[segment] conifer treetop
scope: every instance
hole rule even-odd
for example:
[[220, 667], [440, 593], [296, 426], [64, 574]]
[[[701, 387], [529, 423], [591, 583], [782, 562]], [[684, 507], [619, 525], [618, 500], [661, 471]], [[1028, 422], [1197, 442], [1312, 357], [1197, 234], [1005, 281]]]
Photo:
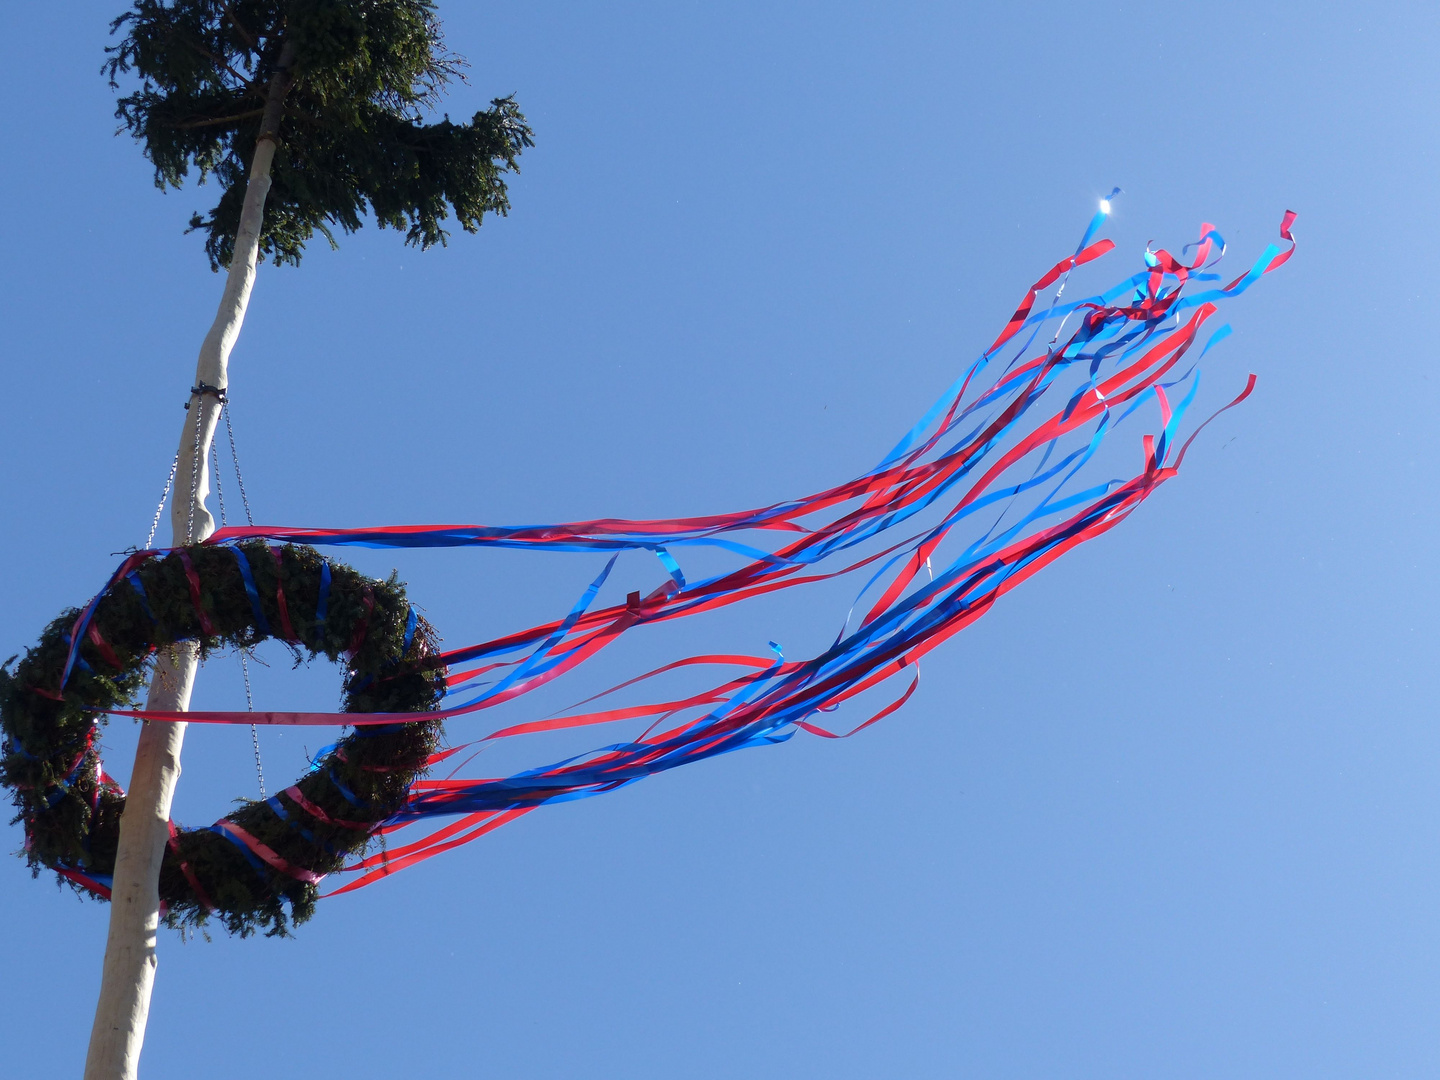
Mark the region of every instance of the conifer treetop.
[[461, 75], [465, 62], [446, 50], [433, 3], [425, 0], [139, 0], [113, 23], [112, 34], [121, 35], [103, 69], [118, 90], [122, 75], [138, 79], [138, 87], [118, 99], [116, 115], [142, 145], [161, 188], [182, 186], [194, 168], [202, 182], [218, 182], [221, 197], [207, 215], [194, 214], [190, 228], [203, 232], [212, 269], [229, 265], [256, 140], [269, 137], [277, 142], [260, 241], [260, 257], [298, 265], [306, 242], [318, 231], [335, 245], [335, 228], [355, 232], [370, 211], [379, 225], [406, 231], [406, 242], [424, 248], [447, 242], [443, 222], [451, 215], [466, 232], [477, 231], [486, 212], [505, 214], [510, 207], [504, 174], [518, 171], [517, 156], [533, 143], [531, 130], [513, 97], [496, 98], [467, 123], [425, 122], [449, 81]]

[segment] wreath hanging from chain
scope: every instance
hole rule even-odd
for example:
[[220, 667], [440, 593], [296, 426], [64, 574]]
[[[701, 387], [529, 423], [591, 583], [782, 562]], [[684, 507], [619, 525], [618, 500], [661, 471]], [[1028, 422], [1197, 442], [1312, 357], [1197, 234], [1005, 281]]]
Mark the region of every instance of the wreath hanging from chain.
[[[270, 637], [280, 638], [302, 655], [346, 662], [343, 711], [358, 713], [411, 713], [436, 710], [446, 687], [432, 628], [416, 614], [397, 580], [374, 581], [306, 546], [248, 543], [138, 553], [83, 614], [71, 609], [52, 622], [24, 657], [0, 667], [0, 781], [9, 788], [25, 833], [25, 854], [34, 873], [49, 868], [80, 889], [108, 898], [125, 796], [119, 784], [106, 774], [97, 744], [98, 725], [108, 712], [132, 706], [154, 654], [190, 639], [206, 654], [226, 645], [245, 650]], [[368, 846], [403, 807], [412, 783], [424, 773], [440, 739], [442, 720], [357, 727], [320, 755], [297, 783], [265, 800], [240, 800], [239, 808], [205, 829], [172, 827], [158, 885], [166, 919], [171, 926], [203, 924], [213, 914], [232, 934], [281, 933], [312, 915], [319, 881]]]

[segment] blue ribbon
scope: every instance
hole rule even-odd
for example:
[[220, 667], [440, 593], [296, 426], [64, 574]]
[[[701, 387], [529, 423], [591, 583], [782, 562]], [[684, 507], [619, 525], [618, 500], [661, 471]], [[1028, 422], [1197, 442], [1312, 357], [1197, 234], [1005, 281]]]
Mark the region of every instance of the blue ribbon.
[[325, 641], [325, 631], [329, 592], [332, 578], [331, 567], [327, 560], [322, 562], [319, 592], [316, 615], [316, 635], [317, 647], [323, 649]]
[[402, 647], [401, 658], [408, 654], [413, 642], [417, 626], [417, 612], [412, 604], [408, 610]]
[[251, 604], [257, 630], [262, 636], [270, 635], [270, 627], [262, 607], [258, 591], [254, 580], [251, 566], [245, 554], [238, 546], [231, 547], [242, 576], [246, 592]]
[[321, 848], [331, 855], [342, 855], [328, 843], [318, 838], [307, 828], [295, 819], [284, 809], [277, 796], [265, 800], [267, 806], [271, 808], [277, 817], [299, 833], [305, 839], [314, 845]]
[[215, 833], [231, 843], [237, 848], [256, 872], [263, 878], [267, 878], [274, 870], [257, 857], [242, 840], [217, 825], [208, 826], [208, 831]]
[[158, 622], [148, 602], [148, 597], [142, 581], [137, 571], [131, 571], [126, 576], [129, 583], [137, 594], [143, 610], [152, 625]]

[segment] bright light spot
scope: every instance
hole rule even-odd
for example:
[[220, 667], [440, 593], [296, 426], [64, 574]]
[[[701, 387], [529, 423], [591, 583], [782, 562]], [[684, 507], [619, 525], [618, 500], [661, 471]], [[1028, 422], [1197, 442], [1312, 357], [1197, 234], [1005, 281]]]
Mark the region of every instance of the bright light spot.
[[1109, 199], [1102, 199], [1099, 204], [1100, 212], [1105, 215], [1109, 215], [1111, 212], [1111, 205]]

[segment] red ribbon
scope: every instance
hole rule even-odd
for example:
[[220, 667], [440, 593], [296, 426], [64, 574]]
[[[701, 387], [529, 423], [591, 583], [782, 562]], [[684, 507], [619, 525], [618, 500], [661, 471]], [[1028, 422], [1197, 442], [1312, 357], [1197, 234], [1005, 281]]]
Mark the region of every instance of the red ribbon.
[[167, 845], [177, 858], [181, 871], [197, 899], [207, 911], [215, 910], [207, 894], [200, 884], [188, 862], [181, 856], [178, 844], [178, 833], [173, 821], [166, 821], [169, 834]]
[[117, 670], [123, 670], [123, 666], [110, 644], [103, 639], [96, 623], [92, 619], [87, 630], [87, 637], [96, 647], [102, 659]]
[[320, 822], [339, 827], [368, 832], [374, 828], [375, 822], [359, 822], [333, 818], [320, 807], [308, 800], [298, 787], [293, 786], [284, 790], [284, 794], [297, 804], [300, 808]]
[[365, 608], [365, 612], [356, 627], [347, 651], [353, 657], [365, 640], [368, 630], [368, 623], [374, 607], [373, 591], [368, 585], [363, 588], [362, 599]]
[[226, 818], [216, 822], [215, 827], [238, 840], [255, 855], [277, 871], [296, 880], [316, 884], [323, 879], [324, 875], [317, 875], [312, 871], [293, 865], [245, 830]]
[[216, 631], [202, 605], [199, 578], [187, 553], [183, 548], [176, 551], [185, 570], [191, 598], [202, 632], [207, 636], [214, 636]]
[[298, 638], [293, 629], [288, 612], [288, 607], [281, 583], [281, 576], [283, 567], [281, 548], [273, 545], [268, 548], [274, 560], [277, 574], [276, 595], [283, 639], [289, 641], [294, 641]]

